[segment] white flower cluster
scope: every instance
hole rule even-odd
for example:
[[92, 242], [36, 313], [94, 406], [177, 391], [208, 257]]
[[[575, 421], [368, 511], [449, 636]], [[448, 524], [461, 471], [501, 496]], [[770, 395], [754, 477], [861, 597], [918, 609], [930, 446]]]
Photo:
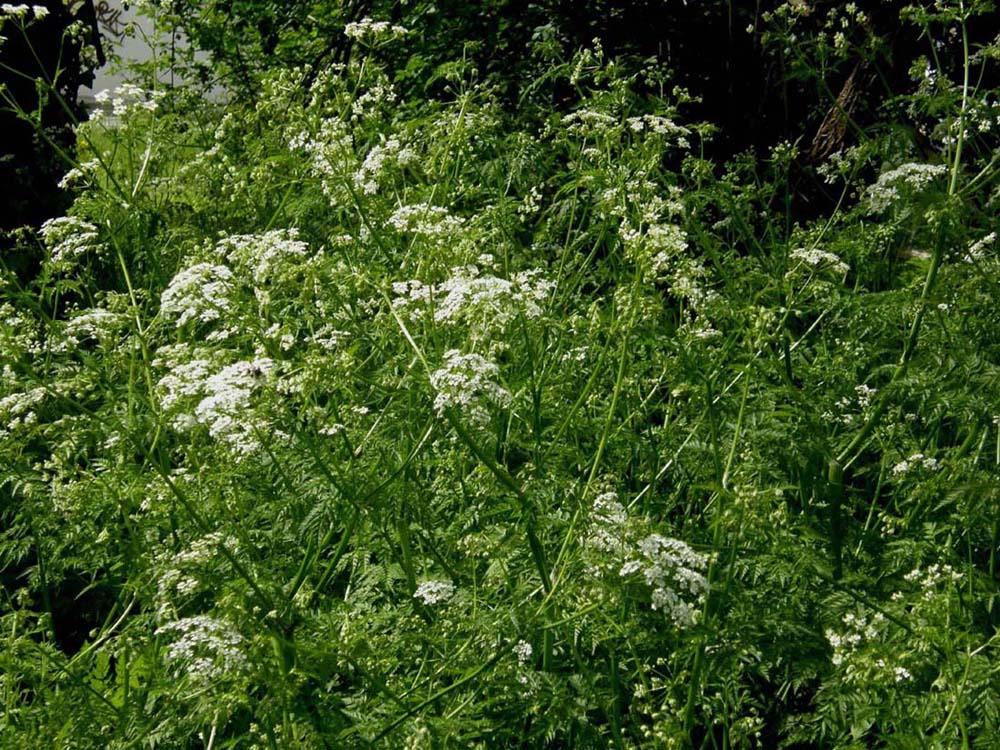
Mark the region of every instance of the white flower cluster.
[[499, 367], [477, 354], [463, 354], [457, 350], [448, 350], [444, 356], [444, 366], [430, 374], [431, 385], [436, 391], [434, 408], [440, 415], [449, 409], [454, 409], [470, 423], [479, 426], [485, 426], [489, 421], [490, 415], [482, 402], [488, 402], [501, 406], [507, 406], [511, 400], [511, 394], [498, 383]]
[[45, 387], [37, 387], [26, 391], [12, 393], [0, 399], [0, 438], [4, 438], [11, 432], [21, 427], [30, 427], [37, 422], [36, 408], [46, 399], [48, 392]]
[[397, 38], [408, 34], [408, 29], [391, 23], [387, 21], [376, 21], [367, 16], [360, 21], [346, 24], [344, 33], [347, 37], [358, 40]]
[[414, 592], [413, 597], [420, 600], [426, 605], [431, 606], [451, 599], [455, 591], [455, 585], [449, 580], [431, 580], [420, 583]]
[[181, 327], [193, 320], [204, 323], [222, 319], [233, 307], [232, 295], [235, 285], [233, 272], [226, 266], [203, 261], [178, 272], [161, 295], [161, 313], [167, 316], [177, 318], [176, 323], [177, 327]]
[[881, 212], [887, 209], [902, 197], [901, 189], [911, 194], [918, 193], [924, 190], [937, 179], [947, 173], [947, 166], [918, 163], [907, 163], [882, 173], [874, 184], [867, 189], [866, 196], [870, 207], [873, 212]]
[[33, 5], [29, 7], [27, 4], [11, 4], [5, 3], [0, 6], [0, 19], [4, 18], [25, 19], [30, 10], [35, 20], [41, 20], [48, 16], [50, 12], [47, 7], [40, 5]]
[[417, 157], [416, 153], [409, 147], [404, 147], [397, 138], [389, 138], [371, 148], [353, 177], [354, 185], [367, 195], [372, 195], [378, 192], [379, 185], [378, 181], [389, 165], [394, 164], [401, 166], [405, 166], [413, 162]]
[[57, 186], [62, 189], [68, 189], [80, 184], [89, 184], [100, 167], [100, 163], [96, 158], [85, 162], [81, 162], [78, 166], [71, 169], [62, 177]]
[[[260, 437], [268, 431], [266, 421], [251, 411], [251, 397], [263, 385], [274, 366], [272, 360], [265, 358], [238, 362], [219, 368], [210, 349], [191, 349], [182, 345], [161, 347], [153, 366], [165, 366], [170, 371], [157, 383], [162, 409], [172, 413], [172, 423], [177, 430], [186, 431], [198, 425], [206, 426], [212, 437], [227, 444], [237, 456], [244, 457], [256, 452], [260, 447]], [[198, 400], [192, 412], [183, 408], [184, 402], [193, 399]]]
[[223, 238], [217, 245], [217, 252], [226, 258], [242, 277], [252, 279], [255, 288], [260, 290], [266, 282], [286, 278], [289, 274], [296, 275], [301, 265], [308, 257], [308, 244], [298, 239], [298, 231], [293, 228], [267, 231], [261, 234], [233, 235]]
[[175, 595], [188, 596], [202, 587], [198, 572], [216, 558], [220, 546], [224, 544], [232, 548], [235, 541], [219, 532], [213, 532], [195, 540], [188, 548], [171, 556], [157, 582], [159, 601], [158, 613], [160, 617], [165, 617], [170, 608], [170, 599]]
[[[13, 353], [18, 351], [36, 354], [44, 350], [44, 344], [40, 341], [39, 321], [33, 316], [7, 302], [0, 302], [0, 352], [13, 359]], [[9, 370], [10, 365], [5, 363], [3, 373], [5, 378], [10, 376], [15, 380]], [[0, 299], [3, 299], [4, 288], [0, 285]]]
[[[165, 368], [169, 371], [158, 383], [157, 389], [160, 393], [160, 405], [166, 411], [174, 411], [186, 399], [199, 396], [210, 374], [218, 368], [214, 360], [216, 352], [205, 348], [192, 348], [182, 344], [164, 346], [157, 350], [152, 366]], [[177, 429], [188, 429], [197, 424], [191, 415], [181, 415], [174, 420]]]
[[208, 378], [204, 385], [205, 396], [194, 409], [194, 416], [197, 422], [207, 426], [212, 437], [225, 442], [238, 454], [247, 455], [255, 452], [260, 446], [260, 433], [264, 428], [262, 421], [250, 414], [250, 397], [273, 367], [272, 361], [264, 357], [251, 361], [241, 361], [228, 366]]
[[91, 119], [99, 119], [105, 115], [109, 107], [112, 116], [118, 118], [123, 117], [137, 110], [154, 111], [158, 108], [160, 99], [165, 95], [163, 91], [148, 91], [130, 83], [124, 83], [111, 90], [105, 89], [98, 92], [94, 95], [94, 102], [102, 106], [91, 113]]
[[243, 649], [244, 639], [230, 622], [204, 615], [200, 615], [181, 619], [165, 624], [155, 631], [156, 635], [172, 636], [175, 640], [166, 648], [166, 658], [177, 671], [186, 673], [196, 684], [206, 687], [218, 680], [233, 676], [245, 670], [249, 664]]
[[888, 623], [882, 612], [877, 612], [870, 617], [849, 612], [842, 617], [844, 627], [841, 632], [830, 629], [825, 630], [825, 635], [833, 650], [831, 661], [837, 667], [849, 665], [845, 672], [846, 681], [858, 681], [867, 679], [862, 668], [866, 663], [885, 679], [896, 683], [912, 679], [911, 673], [902, 665], [895, 665], [890, 668], [884, 657], [869, 658], [866, 647], [870, 644], [881, 640]]
[[858, 405], [861, 409], [866, 409], [870, 407], [874, 398], [877, 393], [877, 389], [871, 387], [866, 384], [859, 384], [854, 390]]
[[613, 129], [618, 126], [618, 119], [608, 114], [593, 109], [585, 108], [566, 115], [562, 118], [562, 123], [566, 128], [568, 132], [584, 136], [600, 134]]
[[294, 151], [304, 150], [310, 158], [312, 172], [321, 178], [322, 189], [327, 197], [333, 203], [350, 200], [350, 193], [345, 190], [344, 180], [350, 178], [357, 168], [357, 159], [355, 154], [353, 137], [347, 124], [341, 118], [331, 117], [325, 119], [316, 138], [303, 131], [289, 138], [289, 150]]
[[667, 280], [671, 293], [676, 297], [686, 301], [691, 309], [697, 311], [703, 311], [710, 305], [719, 300], [719, 294], [708, 286], [709, 280], [709, 272], [700, 260], [689, 257], [677, 258]]
[[641, 540], [638, 545], [639, 556], [626, 562], [619, 573], [623, 578], [641, 570], [645, 580], [652, 590], [652, 609], [663, 610], [677, 627], [690, 627], [696, 623], [700, 611], [688, 599], [692, 599], [695, 605], [702, 602], [709, 589], [708, 580], [704, 574], [708, 564], [707, 556], [697, 553], [682, 541], [653, 534]]
[[369, 86], [355, 97], [351, 104], [351, 122], [357, 122], [376, 115], [382, 107], [393, 106], [398, 100], [398, 96], [394, 86], [387, 79]]
[[964, 577], [962, 573], [955, 570], [949, 565], [932, 564], [925, 569], [918, 567], [903, 576], [905, 581], [915, 583], [921, 587], [925, 599], [933, 599], [935, 591], [940, 584], [945, 583], [955, 584], [961, 581]]
[[426, 285], [416, 279], [392, 284], [395, 296], [392, 302], [394, 308], [407, 313], [411, 319], [418, 317], [424, 308], [432, 307], [435, 322], [448, 324], [465, 323], [475, 332], [502, 328], [520, 315], [530, 319], [538, 318], [543, 312], [542, 306], [554, 287], [554, 283], [541, 277], [539, 269], [517, 272], [510, 280], [490, 275], [481, 275], [477, 265], [452, 268], [450, 277], [440, 284]]
[[965, 257], [965, 262], [973, 263], [982, 259], [986, 254], [987, 250], [992, 248], [996, 244], [997, 235], [995, 231], [990, 233], [972, 243], [969, 248]]
[[659, 279], [678, 266], [678, 260], [682, 258], [688, 246], [687, 234], [677, 225], [656, 223], [649, 226], [642, 230], [627, 227], [623, 224], [621, 236], [627, 258], [638, 265], [645, 275], [653, 279]]
[[800, 247], [792, 251], [789, 258], [797, 263], [789, 272], [789, 274], [803, 265], [816, 269], [829, 269], [840, 275], [846, 274], [849, 270], [849, 265], [835, 254], [818, 248], [812, 248], [808, 249]]
[[614, 553], [622, 553], [627, 545], [626, 528], [628, 519], [627, 512], [614, 492], [607, 492], [599, 495], [594, 500], [591, 511], [591, 526], [590, 535], [586, 540], [586, 546], [603, 552]]
[[836, 402], [839, 412], [837, 415], [830, 411], [826, 411], [820, 416], [826, 421], [850, 426], [854, 424], [857, 416], [854, 412], [859, 410], [863, 413], [870, 409], [878, 390], [865, 384], [860, 384], [854, 388], [854, 397], [843, 397]]
[[533, 653], [533, 648], [531, 644], [521, 639], [513, 648], [514, 653], [518, 660], [519, 664], [526, 665], [531, 658]]
[[[589, 533], [584, 542], [585, 547], [615, 561], [612, 571], [616, 568], [619, 578], [628, 578], [640, 573], [651, 590], [651, 605], [654, 610], [663, 611], [676, 627], [685, 628], [695, 624], [700, 614], [699, 608], [708, 593], [709, 585], [705, 572], [709, 560], [708, 556], [695, 552], [686, 542], [656, 534], [650, 534], [640, 538], [630, 529], [627, 511], [612, 491], [595, 497], [591, 512]], [[600, 564], [592, 567], [592, 572], [598, 574], [607, 570], [608, 564]]]
[[895, 476], [900, 476], [905, 474], [914, 468], [921, 467], [931, 471], [939, 469], [939, 462], [935, 458], [923, 456], [925, 455], [918, 452], [910, 456], [906, 459], [898, 463], [893, 468], [891, 473]]
[[683, 147], [688, 145], [685, 136], [690, 132], [687, 128], [677, 125], [672, 119], [659, 115], [641, 115], [643, 116], [630, 117], [626, 119], [626, 123], [633, 132], [640, 133], [650, 133], [663, 136], [679, 136], [678, 144]]
[[[664, 223], [684, 215], [683, 191], [677, 186], [662, 186], [644, 168], [637, 171], [627, 170], [619, 166], [602, 166], [609, 174], [609, 180], [597, 195], [595, 206], [602, 217], [616, 217], [622, 222], [620, 231], [622, 236], [631, 233], [652, 235], [651, 239], [656, 239], [659, 232], [664, 231], [668, 233], [663, 239], [673, 239], [675, 225]], [[668, 242], [660, 249], [671, 249], [673, 242]], [[647, 227], [645, 233], [638, 231], [640, 227]]]
[[89, 337], [99, 340], [109, 339], [123, 327], [128, 321], [128, 317], [124, 314], [115, 312], [102, 308], [91, 308], [75, 314], [67, 322], [63, 333], [75, 339], [80, 339]]
[[407, 232], [429, 238], [440, 238], [452, 236], [460, 230], [464, 224], [464, 219], [451, 215], [445, 208], [425, 203], [400, 206], [389, 218], [387, 223], [400, 232]]
[[72, 261], [82, 256], [89, 251], [100, 251], [101, 247], [97, 242], [98, 235], [97, 226], [73, 216], [65, 216], [46, 220], [40, 228], [39, 232], [46, 247], [50, 250], [52, 262], [60, 266], [67, 266]]
[[842, 620], [846, 628], [845, 632], [839, 633], [831, 629], [825, 631], [826, 638], [833, 648], [832, 664], [839, 667], [849, 655], [856, 651], [866, 642], [877, 638], [885, 619], [881, 613], [876, 613], [870, 623], [865, 615], [860, 616], [849, 612], [844, 615]]

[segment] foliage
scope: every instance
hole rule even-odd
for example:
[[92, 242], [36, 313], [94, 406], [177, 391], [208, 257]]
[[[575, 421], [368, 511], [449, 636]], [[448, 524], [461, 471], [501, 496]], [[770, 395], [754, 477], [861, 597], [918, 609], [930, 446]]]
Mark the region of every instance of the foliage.
[[[272, 47], [276, 62], [253, 71], [254, 94], [219, 103], [194, 84], [164, 90], [153, 78], [109, 94], [78, 133], [67, 182], [75, 194], [69, 214], [18, 233], [0, 279], [0, 700], [0, 746], [99, 748], [565, 747], [662, 748], [994, 748], [1000, 727], [996, 666], [998, 394], [995, 89], [982, 84], [998, 50], [971, 44], [967, 30], [986, 5], [958, 2], [906, 10], [942, 63], [887, 102], [881, 118], [822, 166], [838, 205], [816, 222], [797, 221], [793, 172], [805, 156], [794, 142], [717, 163], [706, 157], [714, 127], [685, 117], [693, 95], [663, 77], [662, 66], [624, 63], [595, 43], [569, 53], [548, 46], [531, 96], [512, 108], [505, 75], [482, 75], [468, 56], [430, 67], [404, 18], [363, 18], [368, 5], [232, 3], [226, 25], [262, 45], [230, 49], [219, 5], [173, 5], [160, 20], [187, 19], [207, 47], [256, 61]], [[802, 2], [776, 9], [767, 43], [783, 43]], [[322, 43], [355, 49], [332, 64], [298, 65]], [[243, 76], [228, 57], [207, 70]], [[345, 36], [322, 40], [326, 23], [344, 25]]]

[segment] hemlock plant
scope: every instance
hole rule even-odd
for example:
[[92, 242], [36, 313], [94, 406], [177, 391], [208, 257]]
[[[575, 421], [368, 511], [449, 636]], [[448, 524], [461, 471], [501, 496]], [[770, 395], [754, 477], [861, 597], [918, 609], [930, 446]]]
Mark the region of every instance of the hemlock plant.
[[[999, 740], [995, 596], [1000, 535], [998, 393], [996, 90], [988, 88], [997, 48], [969, 44], [970, 24], [986, 3], [911, 6], [903, 17], [925, 31], [933, 72], [885, 108], [883, 120], [826, 161], [825, 177], [842, 195], [830, 214], [809, 222], [793, 220], [795, 143], [718, 164], [705, 157], [711, 126], [685, 121], [686, 91], [650, 93], [659, 71], [609, 58], [598, 45], [553, 56], [551, 33], [539, 29], [537, 54], [547, 67], [519, 110], [466, 59], [434, 72], [422, 98], [388, 49], [417, 33], [388, 18], [340, 19], [354, 52], [331, 63], [252, 70], [256, 97], [212, 102], [192, 86], [128, 85], [79, 126], [65, 181], [76, 197], [68, 214], [12, 236], [0, 279], [0, 746], [98, 748], [605, 748], [990, 748]], [[790, 43], [807, 4], [790, 1], [768, 18], [767, 43]], [[825, 28], [793, 48], [803, 66], [853, 42]], [[932, 156], [918, 153], [896, 128], [912, 121], [930, 133]], [[40, 15], [3, 6], [5, 35]]]

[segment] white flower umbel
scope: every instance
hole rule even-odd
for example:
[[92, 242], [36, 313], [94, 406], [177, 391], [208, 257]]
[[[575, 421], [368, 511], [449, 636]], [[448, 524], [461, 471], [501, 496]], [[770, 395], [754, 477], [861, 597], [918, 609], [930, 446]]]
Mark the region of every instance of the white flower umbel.
[[220, 548], [224, 546], [231, 550], [236, 548], [236, 540], [220, 532], [213, 532], [195, 540], [185, 549], [171, 556], [166, 556], [166, 565], [157, 582], [158, 616], [164, 618], [174, 610], [173, 601], [176, 597], [189, 597], [202, 587], [213, 562], [218, 559]]
[[377, 21], [365, 16], [361, 21], [346, 24], [344, 34], [352, 39], [370, 41], [374, 40], [398, 38], [408, 33], [407, 28], [384, 21]]
[[626, 257], [638, 266], [644, 276], [652, 280], [662, 277], [674, 268], [677, 260], [683, 256], [688, 246], [687, 236], [681, 228], [672, 224], [654, 224], [643, 229], [631, 228], [623, 222], [620, 233]]
[[353, 136], [346, 122], [340, 117], [325, 118], [315, 136], [307, 132], [299, 132], [289, 138], [288, 146], [291, 151], [304, 151], [310, 158], [310, 167], [314, 175], [320, 178], [324, 193], [333, 204], [350, 200], [350, 192], [345, 190], [344, 183], [357, 169], [357, 157], [355, 153]]
[[970, 245], [964, 258], [965, 262], [972, 263], [976, 262], [982, 259], [986, 254], [996, 243], [997, 236], [996, 232], [990, 232], [989, 234], [975, 241]]
[[393, 291], [396, 295], [392, 302], [394, 307], [409, 314], [411, 318], [418, 317], [421, 310], [431, 304], [435, 322], [447, 324], [465, 323], [475, 335], [491, 330], [501, 329], [521, 315], [528, 319], [541, 317], [544, 304], [555, 285], [541, 276], [541, 271], [535, 270], [517, 272], [510, 280], [490, 275], [481, 275], [476, 264], [452, 269], [450, 277], [440, 284], [426, 285], [417, 280], [393, 283]]
[[930, 471], [936, 471], [939, 467], [939, 462], [934, 457], [927, 457], [922, 453], [917, 452], [911, 455], [898, 463], [893, 467], [892, 472], [893, 476], [901, 476], [907, 473], [912, 469], [920, 467]]
[[436, 392], [434, 407], [439, 414], [443, 414], [449, 409], [455, 409], [466, 421], [482, 427], [489, 422], [489, 413], [484, 406], [484, 401], [500, 406], [509, 405], [511, 398], [510, 393], [495, 381], [499, 376], [499, 367], [477, 354], [463, 354], [457, 350], [450, 350], [444, 354], [444, 366], [431, 374], [430, 381]]
[[533, 652], [533, 648], [531, 644], [521, 639], [514, 647], [514, 652], [520, 664], [524, 665], [531, 659]]
[[101, 308], [91, 308], [75, 314], [67, 323], [64, 333], [72, 337], [83, 338], [89, 337], [99, 340], [109, 339], [120, 331], [129, 321], [126, 315]]
[[447, 580], [430, 580], [420, 583], [414, 592], [413, 597], [420, 600], [426, 605], [431, 606], [448, 600], [454, 595], [455, 587], [451, 581]]
[[232, 624], [223, 620], [204, 615], [199, 615], [167, 623], [156, 630], [156, 635], [169, 636], [175, 640], [166, 649], [166, 658], [177, 674], [185, 674], [198, 685], [207, 686], [221, 679], [234, 676], [248, 667], [248, 661], [242, 647], [244, 640]]
[[303, 263], [309, 256], [308, 244], [298, 239], [298, 231], [293, 228], [268, 231], [261, 234], [233, 235], [222, 239], [217, 246], [217, 252], [228, 260], [231, 266], [240, 273], [241, 278], [245, 277], [251, 279], [255, 287], [259, 289], [267, 282], [284, 279], [297, 275]]
[[405, 166], [416, 159], [416, 154], [412, 149], [402, 146], [399, 140], [394, 137], [382, 141], [371, 148], [358, 170], [354, 173], [353, 180], [356, 187], [362, 190], [363, 194], [370, 195], [378, 192], [379, 180], [390, 165]]
[[849, 266], [836, 255], [827, 251], [817, 248], [808, 249], [800, 247], [795, 249], [790, 253], [789, 258], [795, 263], [789, 273], [803, 266], [813, 269], [828, 269], [839, 275], [846, 274], [849, 270]]
[[236, 454], [245, 456], [255, 452], [260, 448], [259, 436], [266, 426], [250, 409], [251, 395], [273, 368], [273, 362], [265, 357], [251, 361], [243, 361], [230, 365], [208, 378], [204, 388], [208, 395], [199, 402], [194, 411], [196, 421], [207, 426], [213, 438], [226, 442]]
[[643, 115], [627, 118], [626, 123], [633, 132], [640, 133], [648, 132], [655, 135], [670, 136], [683, 136], [689, 134], [689, 129], [678, 125], [671, 118], [660, 115]]
[[454, 236], [464, 225], [464, 219], [451, 215], [446, 208], [425, 203], [416, 204], [401, 206], [388, 219], [389, 225], [400, 232], [406, 232], [429, 238], [438, 238]]
[[875, 183], [867, 189], [866, 194], [870, 208], [874, 212], [879, 213], [886, 210], [907, 194], [918, 194], [930, 186], [934, 181], [947, 173], [947, 167], [943, 165], [935, 165], [919, 163], [906, 163], [881, 174]]
[[586, 541], [587, 546], [593, 549], [608, 553], [622, 553], [626, 543], [625, 535], [628, 518], [626, 509], [619, 501], [615, 492], [606, 492], [595, 498], [591, 512], [591, 529], [590, 534]]
[[163, 91], [148, 91], [134, 84], [124, 83], [111, 90], [101, 90], [94, 95], [94, 102], [99, 106], [94, 108], [91, 113], [91, 120], [100, 120], [110, 113], [111, 117], [109, 124], [134, 112], [141, 110], [151, 112], [155, 111], [164, 95]]
[[260, 436], [270, 433], [266, 419], [253, 411], [251, 402], [253, 394], [265, 384], [274, 366], [272, 360], [265, 358], [238, 362], [220, 367], [219, 354], [211, 349], [180, 344], [163, 347], [157, 351], [154, 366], [167, 368], [168, 372], [157, 384], [162, 409], [168, 414], [175, 429], [186, 431], [201, 425], [207, 427], [211, 436], [229, 446], [236, 457], [245, 457], [260, 449]]
[[29, 427], [37, 423], [37, 407], [45, 401], [49, 394], [45, 387], [36, 387], [26, 391], [12, 393], [0, 399], [0, 438], [4, 438], [20, 427]]
[[22, 19], [26, 17], [30, 9], [28, 5], [24, 4], [2, 4], [0, 7], [0, 18], [7, 17], [18, 19]]
[[[215, 352], [206, 348], [192, 348], [184, 344], [162, 346], [156, 353], [153, 363], [154, 367], [166, 368], [168, 372], [157, 384], [161, 407], [168, 412], [173, 411], [187, 399], [203, 395], [206, 382], [212, 373], [218, 369], [214, 359]], [[174, 418], [174, 426], [181, 429], [192, 426], [196, 423], [190, 414]]]
[[51, 262], [61, 271], [70, 266], [72, 262], [89, 252], [97, 252], [102, 248], [97, 242], [98, 234], [96, 226], [77, 217], [66, 216], [46, 220], [40, 228], [39, 232], [45, 245], [50, 251]]
[[638, 555], [625, 563], [620, 572], [621, 576], [626, 577], [640, 571], [652, 591], [651, 597], [653, 609], [665, 612], [675, 625], [682, 628], [694, 625], [699, 615], [698, 605], [704, 600], [709, 588], [708, 580], [703, 572], [708, 567], [708, 557], [696, 552], [683, 541], [652, 534], [638, 542]]
[[568, 132], [582, 136], [591, 136], [606, 133], [620, 127], [618, 119], [610, 114], [589, 108], [584, 108], [563, 116], [562, 121]]
[[161, 295], [161, 313], [168, 317], [175, 317], [177, 327], [181, 327], [190, 321], [209, 322], [223, 318], [231, 309], [233, 305], [231, 297], [234, 286], [234, 274], [227, 266], [209, 263], [198, 263], [177, 273]]

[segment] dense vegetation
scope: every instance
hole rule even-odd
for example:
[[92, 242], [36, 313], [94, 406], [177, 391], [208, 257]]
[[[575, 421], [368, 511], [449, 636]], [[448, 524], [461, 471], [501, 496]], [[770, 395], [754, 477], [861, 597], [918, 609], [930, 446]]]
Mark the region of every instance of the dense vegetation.
[[[894, 3], [656, 3], [679, 43], [655, 54], [649, 28], [629, 34], [650, 3], [192, 1], [141, 4], [163, 29], [183, 29], [191, 48], [172, 46], [76, 125], [62, 183], [73, 199], [67, 214], [6, 234], [0, 277], [0, 747], [21, 748], [994, 748], [1000, 745], [1000, 577], [1000, 261], [997, 242], [1000, 39], [988, 36], [993, 4], [976, 0]], [[73, 117], [57, 69], [38, 78], [36, 110], [7, 95], [7, 106], [29, 122], [54, 103]], [[45, 7], [3, 5], [3, 36], [28, 40]], [[754, 69], [786, 83], [741, 119], [722, 102], [751, 100]], [[698, 67], [694, 40], [718, 33], [720, 55]]]

